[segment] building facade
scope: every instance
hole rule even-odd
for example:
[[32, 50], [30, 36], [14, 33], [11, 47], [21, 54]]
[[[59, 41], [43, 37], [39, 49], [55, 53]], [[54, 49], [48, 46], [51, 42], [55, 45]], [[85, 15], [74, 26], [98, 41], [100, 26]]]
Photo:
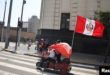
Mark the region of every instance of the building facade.
[[26, 20], [24, 23], [23, 21], [22, 31], [28, 32], [28, 22]]
[[35, 32], [33, 33], [37, 34], [37, 30], [39, 29], [40, 21], [37, 17], [38, 16], [32, 16], [28, 21], [28, 25], [27, 32]]
[[[98, 12], [102, 11], [103, 12], [110, 12], [110, 0], [42, 0], [41, 8], [40, 27], [38, 31], [37, 37], [38, 39], [42, 37], [49, 40], [50, 43], [56, 41], [54, 40], [60, 39], [62, 41], [69, 43], [72, 47], [74, 53], [77, 52], [79, 53], [90, 54], [89, 56], [93, 54], [93, 55], [97, 55], [101, 56], [99, 60], [101, 61], [105, 61], [104, 57], [108, 61], [110, 57], [109, 52], [110, 54], [110, 49], [108, 43], [109, 43], [107, 38], [106, 37], [100, 38], [92, 37], [83, 35], [76, 33], [74, 33], [74, 31], [77, 19], [77, 15], [79, 15], [87, 18], [94, 19], [95, 17], [95, 13]], [[94, 56], [95, 58], [99, 58], [100, 57]], [[106, 58], [107, 57], [109, 58]]]
[[23, 27], [21, 28], [28, 28], [28, 22], [26, 21], [24, 22], [23, 23]]
[[41, 13], [41, 22], [40, 29], [53, 29], [58, 30], [63, 29], [72, 30], [75, 28], [76, 18], [77, 20], [77, 15], [79, 15], [92, 19], [94, 19], [95, 12], [98, 11], [110, 11], [109, 7], [110, 5], [110, 0], [42, 0]]

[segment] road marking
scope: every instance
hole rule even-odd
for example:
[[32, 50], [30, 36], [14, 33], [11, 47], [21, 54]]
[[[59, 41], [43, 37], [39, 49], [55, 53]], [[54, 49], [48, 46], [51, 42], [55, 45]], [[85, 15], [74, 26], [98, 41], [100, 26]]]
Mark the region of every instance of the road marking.
[[73, 62], [72, 66], [78, 66], [83, 67], [87, 66], [89, 68], [94, 68], [96, 67], [91, 65], [87, 65], [74, 63]]
[[0, 71], [0, 75], [19, 75], [14, 73], [13, 73], [1, 70]]
[[40, 72], [35, 69], [31, 69], [26, 67], [18, 66], [16, 65], [3, 62], [0, 62], [0, 65], [3, 66], [15, 69], [23, 71], [28, 72], [35, 74], [41, 74], [41, 72]]
[[[90, 69], [86, 69], [82, 68], [72, 67], [72, 70], [69, 72], [74, 74], [77, 75], [98, 75], [96, 71], [96, 73], [92, 72], [94, 73], [86, 73], [85, 71], [91, 72], [91, 70]], [[27, 69], [32, 70], [34, 70], [32, 69], [21, 67], [14, 65], [11, 64], [11, 65], [7, 63], [0, 62], [0, 65], [4, 66], [5, 65], [7, 67], [13, 68], [21, 70], [23, 69], [27, 71], [29, 70]], [[11, 60], [14, 61], [19, 62], [21, 61]], [[1, 58], [4, 59], [8, 59], [6, 58]], [[31, 65], [35, 66], [32, 64], [31, 64]], [[23, 63], [25, 64], [24, 61]], [[34, 72], [35, 74], [35, 69]], [[33, 72], [34, 71], [32, 71], [32, 72]]]
[[10, 57], [11, 58], [20, 59], [21, 60], [33, 62], [36, 62], [36, 60], [30, 59], [25, 58], [12, 55], [1, 54], [0, 52], [0, 55], [5, 56], [8, 58]]
[[78, 75], [97, 75], [99, 74], [94, 74], [86, 73], [75, 71], [71, 74]]
[[35, 60], [40, 59], [36, 57], [32, 57], [21, 54], [15, 54], [9, 53], [11, 52], [2, 51], [2, 53], [10, 55], [11, 54], [11, 55], [15, 55], [19, 57], [22, 57]]
[[98, 71], [96, 70], [83, 68], [77, 67], [72, 66], [72, 68], [70, 72], [71, 73], [72, 73], [76, 75], [98, 75]]
[[12, 61], [13, 62], [22, 64], [31, 66], [35, 66], [36, 62], [34, 63], [27, 62], [14, 59], [9, 59], [5, 57], [0, 57], [1, 60], [5, 60]]
[[69, 72], [75, 75], [100, 75], [97, 73], [89, 73], [88, 71], [88, 73], [80, 71], [74, 70], [71, 72]]
[[7, 60], [7, 58], [3, 57], [0, 56], [0, 59], [3, 60]]
[[72, 66], [73, 71], [74, 70], [78, 70], [87, 71], [95, 73], [99, 72], [96, 70], [85, 68], [80, 67], [80, 68]]
[[[35, 67], [36, 65], [34, 63], [39, 60], [30, 59], [22, 57], [16, 56], [16, 54], [10, 55], [6, 54], [2, 54], [0, 53], [1, 56], [0, 57], [1, 60], [8, 60], [14, 62], [28, 65], [33, 66]], [[81, 68], [82, 67], [72, 66], [72, 70], [69, 72], [72, 73], [75, 75], [98, 75], [98, 71], [96, 70], [84, 68], [83, 67]], [[12, 68], [20, 70], [33, 73], [33, 71], [36, 75], [37, 73], [36, 69], [32, 69], [25, 67], [12, 64], [4, 62], [0, 62], [0, 65], [3, 66]], [[25, 62], [25, 60], [31, 61], [30, 60], [32, 61], [32, 63], [30, 62]], [[18, 59], [22, 59], [23, 60], [18, 60]], [[3, 57], [3, 56], [7, 56], [7, 57]], [[11, 58], [7, 58], [9, 57], [13, 57]], [[41, 75], [41, 72], [37, 72], [40, 73]], [[15, 58], [17, 59], [12, 59]], [[49, 74], [52, 75], [54, 74]], [[10, 54], [11, 54], [11, 53], [10, 52]], [[14, 55], [15, 55], [15, 56], [14, 57]], [[34, 61], [34, 62], [33, 63], [33, 61]], [[22, 70], [22, 69], [23, 69], [24, 70]], [[29, 70], [30, 70], [30, 71], [29, 72]], [[31, 70], [32, 70], [32, 71], [31, 72]], [[89, 74], [89, 72], [90, 72], [90, 73]], [[44, 74], [43, 73], [43, 75], [44, 75]], [[46, 75], [46, 74], [45, 73], [45, 75]]]

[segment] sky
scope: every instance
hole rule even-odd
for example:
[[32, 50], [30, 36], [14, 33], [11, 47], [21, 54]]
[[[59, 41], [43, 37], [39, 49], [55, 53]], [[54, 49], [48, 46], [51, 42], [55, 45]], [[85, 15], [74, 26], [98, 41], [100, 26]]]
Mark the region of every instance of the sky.
[[[41, 0], [26, 0], [26, 4], [24, 6], [23, 17], [23, 21], [28, 21], [29, 17], [30, 19], [32, 15], [36, 15], [39, 19], [40, 18], [40, 14], [41, 4]], [[18, 17], [21, 17], [22, 1], [24, 0], [13, 0], [12, 11], [11, 15], [11, 19], [10, 26], [12, 27], [16, 27], [17, 25]], [[9, 11], [10, 0], [0, 0], [0, 21], [3, 21], [4, 10], [5, 6], [5, 1], [7, 1], [6, 13], [5, 18], [5, 26], [7, 26], [7, 23]]]

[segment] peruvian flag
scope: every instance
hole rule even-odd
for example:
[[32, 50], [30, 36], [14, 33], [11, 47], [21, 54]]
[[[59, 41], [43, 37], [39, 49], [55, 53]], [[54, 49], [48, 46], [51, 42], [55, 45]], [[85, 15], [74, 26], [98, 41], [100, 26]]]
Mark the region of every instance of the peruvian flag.
[[81, 16], [77, 16], [77, 21], [76, 25], [75, 32], [80, 33], [85, 35], [99, 37], [103, 37], [104, 30], [104, 26], [101, 22], [93, 20], [88, 19]]

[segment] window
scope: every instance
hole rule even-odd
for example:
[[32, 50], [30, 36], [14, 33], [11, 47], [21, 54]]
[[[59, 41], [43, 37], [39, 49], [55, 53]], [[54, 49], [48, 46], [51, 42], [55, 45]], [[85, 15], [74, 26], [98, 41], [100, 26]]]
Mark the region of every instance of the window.
[[69, 30], [70, 20], [70, 13], [62, 13], [61, 16], [61, 22], [60, 29], [63, 30]]

